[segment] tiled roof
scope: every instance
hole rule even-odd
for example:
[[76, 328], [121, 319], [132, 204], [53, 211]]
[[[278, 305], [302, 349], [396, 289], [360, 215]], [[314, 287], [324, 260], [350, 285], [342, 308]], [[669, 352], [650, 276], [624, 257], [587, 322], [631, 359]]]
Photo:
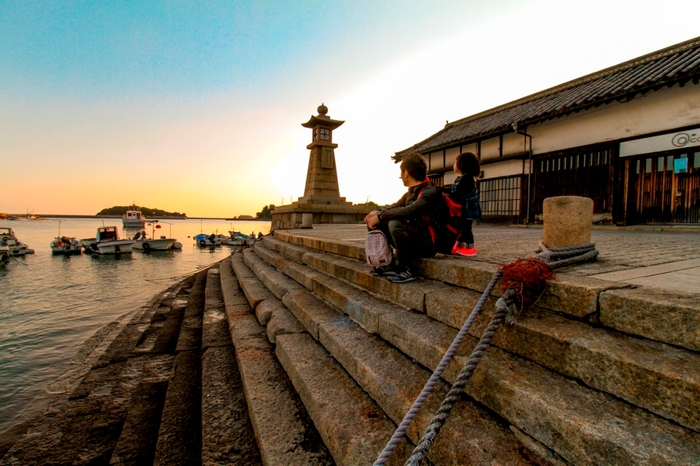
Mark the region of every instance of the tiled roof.
[[440, 131], [410, 148], [397, 152], [393, 158], [398, 161], [409, 152], [424, 153], [506, 132], [511, 132], [515, 123], [521, 129], [531, 124], [558, 117], [615, 101], [627, 101], [654, 91], [677, 84], [684, 85], [689, 81], [698, 84], [700, 77], [700, 37], [698, 37], [554, 87], [506, 104], [448, 124]]

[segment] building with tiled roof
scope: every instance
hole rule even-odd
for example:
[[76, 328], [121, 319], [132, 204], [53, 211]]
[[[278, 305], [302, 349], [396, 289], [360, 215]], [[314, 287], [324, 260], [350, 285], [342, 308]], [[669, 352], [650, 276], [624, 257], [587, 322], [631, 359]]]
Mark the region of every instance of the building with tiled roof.
[[427, 159], [430, 177], [436, 184], [450, 185], [457, 175], [451, 170], [457, 153], [470, 151], [479, 155], [483, 171], [479, 187], [484, 220], [503, 220], [519, 223], [541, 220], [543, 198], [561, 195], [580, 195], [594, 199], [595, 218], [600, 221], [619, 224], [650, 223], [699, 223], [700, 217], [700, 37], [643, 56], [448, 124], [435, 134], [394, 155], [397, 162], [408, 153], [419, 152]]

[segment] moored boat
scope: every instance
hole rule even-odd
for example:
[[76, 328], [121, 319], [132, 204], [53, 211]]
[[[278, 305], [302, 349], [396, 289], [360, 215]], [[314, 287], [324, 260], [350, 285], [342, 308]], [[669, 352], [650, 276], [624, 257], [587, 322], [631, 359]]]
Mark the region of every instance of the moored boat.
[[201, 247], [216, 247], [222, 245], [221, 238], [215, 234], [208, 235], [201, 233], [193, 237], [197, 245]]
[[16, 236], [14, 232], [11, 228], [0, 228], [0, 246], [7, 246], [9, 252], [7, 253], [11, 256], [21, 256], [29, 254], [34, 254], [34, 250], [29, 248], [26, 244], [21, 242]]
[[81, 242], [74, 237], [60, 236], [62, 237], [57, 237], [52, 241], [50, 245], [53, 255], [78, 255], [82, 253], [83, 246]]
[[9, 261], [10, 257], [10, 253], [9, 246], [5, 245], [0, 245], [0, 267], [2, 267]]
[[136, 241], [128, 239], [120, 239], [117, 226], [110, 226], [108, 227], [98, 227], [95, 238], [83, 239], [81, 241], [85, 249], [85, 252], [101, 254], [131, 254], [133, 245]]
[[166, 251], [174, 248], [174, 246], [176, 239], [163, 236], [157, 239], [153, 238], [147, 238], [145, 230], [137, 233], [133, 238], [134, 241], [133, 248], [139, 250], [143, 250], [144, 252], [155, 251]]
[[127, 210], [125, 214], [122, 217], [122, 223], [125, 228], [135, 228], [133, 227], [141, 228], [146, 224], [146, 218], [141, 211], [137, 210]]

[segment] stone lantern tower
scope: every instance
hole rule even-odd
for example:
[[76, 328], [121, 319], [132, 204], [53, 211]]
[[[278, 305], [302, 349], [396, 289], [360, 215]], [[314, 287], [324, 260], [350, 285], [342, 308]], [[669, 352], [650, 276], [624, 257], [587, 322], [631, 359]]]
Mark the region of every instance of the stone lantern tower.
[[340, 196], [335, 159], [335, 149], [339, 146], [333, 142], [333, 131], [344, 123], [344, 121], [334, 120], [327, 115], [329, 109], [322, 104], [318, 108], [318, 115], [312, 117], [301, 126], [312, 130], [312, 141], [307, 147], [310, 151], [304, 196], [299, 198], [297, 202], [287, 205], [276, 207], [272, 214], [272, 229], [311, 228], [313, 224], [324, 224], [332, 223], [341, 224], [361, 222], [370, 209], [365, 205], [353, 205]]
[[304, 196], [298, 199], [300, 203], [320, 204], [337, 203], [345, 203], [345, 198], [341, 198], [338, 184], [334, 149], [339, 146], [333, 143], [333, 130], [342, 125], [345, 121], [333, 120], [327, 116], [328, 108], [322, 104], [317, 109], [319, 114], [310, 118], [308, 122], [301, 125], [312, 130], [312, 142], [306, 147], [311, 151], [310, 155]]

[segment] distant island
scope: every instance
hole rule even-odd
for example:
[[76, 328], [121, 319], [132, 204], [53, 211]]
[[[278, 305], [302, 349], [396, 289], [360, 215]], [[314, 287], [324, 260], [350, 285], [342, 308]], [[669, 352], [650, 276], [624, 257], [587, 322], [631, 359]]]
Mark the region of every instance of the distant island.
[[98, 216], [106, 215], [113, 216], [122, 216], [129, 210], [139, 210], [148, 218], [164, 217], [173, 218], [181, 218], [186, 219], [187, 215], [184, 213], [174, 212], [170, 212], [160, 209], [143, 207], [139, 207], [133, 205], [129, 206], [115, 206], [103, 209], [95, 215]]

